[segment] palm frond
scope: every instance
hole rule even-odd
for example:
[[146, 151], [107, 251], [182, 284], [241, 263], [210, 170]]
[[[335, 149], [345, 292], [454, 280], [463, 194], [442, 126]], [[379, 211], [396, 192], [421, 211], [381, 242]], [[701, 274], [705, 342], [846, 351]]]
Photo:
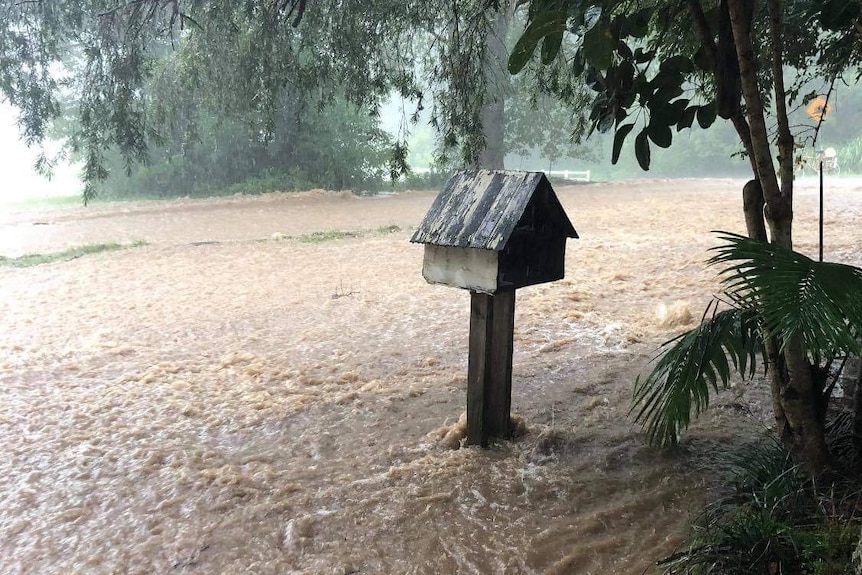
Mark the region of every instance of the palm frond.
[[740, 307], [756, 311], [761, 319], [766, 336], [776, 337], [782, 347], [794, 336], [800, 335], [809, 356], [818, 357], [823, 351], [859, 353], [858, 334], [862, 333], [862, 270], [853, 266], [827, 262], [818, 262], [787, 248], [757, 241], [727, 232], [717, 232], [725, 243], [713, 249], [715, 255], [709, 260], [709, 264], [723, 267], [722, 273], [725, 292]]
[[681, 431], [688, 427], [692, 419], [708, 407], [711, 389], [716, 392], [729, 386], [732, 369], [744, 377], [753, 377], [758, 356], [765, 361], [756, 315], [749, 309], [730, 309], [718, 312], [714, 301], [707, 309], [705, 317], [713, 313], [697, 327], [665, 343], [662, 352], [650, 374], [644, 379], [638, 377], [635, 384], [634, 397], [631, 413], [635, 413], [634, 419], [643, 426], [651, 443], [663, 445], [676, 443]]

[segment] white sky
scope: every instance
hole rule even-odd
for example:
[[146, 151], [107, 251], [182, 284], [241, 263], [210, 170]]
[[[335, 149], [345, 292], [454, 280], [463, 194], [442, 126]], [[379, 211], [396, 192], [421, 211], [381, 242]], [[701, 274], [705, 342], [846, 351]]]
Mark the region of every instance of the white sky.
[[53, 178], [49, 181], [35, 172], [33, 166], [40, 150], [30, 149], [19, 139], [19, 131], [16, 123], [17, 111], [5, 102], [0, 102], [0, 203], [17, 202], [36, 197], [79, 195], [83, 187], [78, 179], [78, 167], [63, 164], [56, 166]]

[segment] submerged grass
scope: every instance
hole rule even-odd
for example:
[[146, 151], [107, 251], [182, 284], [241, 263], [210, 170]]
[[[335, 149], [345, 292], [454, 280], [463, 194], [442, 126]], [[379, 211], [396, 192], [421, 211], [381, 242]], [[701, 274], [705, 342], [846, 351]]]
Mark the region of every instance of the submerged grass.
[[103, 252], [143, 246], [148, 243], [139, 240], [129, 244], [107, 243], [88, 244], [59, 252], [26, 254], [22, 256], [11, 258], [0, 255], [0, 267], [10, 267], [21, 268], [75, 259], [86, 255]]
[[338, 230], [318, 231], [296, 237], [295, 239], [302, 243], [320, 243], [330, 241], [352, 238], [357, 238], [370, 235], [384, 235], [401, 231], [401, 227], [396, 225], [391, 225], [387, 226], [383, 226], [370, 230], [356, 230], [352, 231], [344, 230]]
[[302, 243], [319, 243], [336, 240], [360, 237], [361, 232], [337, 230], [330, 230], [328, 231], [320, 231], [314, 232], [300, 236], [296, 239]]

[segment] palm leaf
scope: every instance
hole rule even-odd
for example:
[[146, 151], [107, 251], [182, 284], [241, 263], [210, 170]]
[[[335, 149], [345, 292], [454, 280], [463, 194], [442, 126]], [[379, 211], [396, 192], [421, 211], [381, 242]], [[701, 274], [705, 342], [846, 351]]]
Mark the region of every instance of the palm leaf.
[[812, 357], [818, 357], [824, 352], [860, 353], [858, 334], [862, 333], [862, 270], [853, 266], [827, 262], [817, 262], [787, 248], [753, 240], [732, 233], [718, 232], [725, 243], [713, 249], [715, 255], [709, 260], [709, 264], [723, 266], [723, 282], [726, 294], [740, 307], [756, 311], [760, 317], [766, 336], [777, 338], [782, 348], [794, 336], [801, 335], [807, 353]]
[[687, 428], [692, 419], [709, 406], [710, 390], [717, 392], [728, 387], [732, 369], [745, 377], [753, 377], [758, 355], [765, 361], [756, 315], [750, 309], [730, 309], [717, 312], [714, 302], [707, 309], [706, 317], [712, 309], [712, 315], [697, 327], [665, 343], [662, 352], [650, 374], [645, 379], [636, 379], [632, 412], [636, 421], [642, 424], [652, 444], [666, 445], [676, 443], [681, 431]]

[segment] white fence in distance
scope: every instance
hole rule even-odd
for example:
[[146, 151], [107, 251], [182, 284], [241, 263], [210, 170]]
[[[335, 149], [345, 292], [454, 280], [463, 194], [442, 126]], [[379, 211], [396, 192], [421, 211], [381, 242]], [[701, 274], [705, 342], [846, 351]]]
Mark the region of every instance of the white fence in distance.
[[[546, 176], [558, 178], [569, 181], [586, 182], [590, 182], [591, 174], [590, 170], [581, 171], [567, 170], [546, 171]], [[427, 167], [412, 167], [411, 171], [416, 174], [427, 174], [432, 172], [431, 168]]]
[[550, 171], [545, 173], [551, 177], [555, 177], [570, 181], [587, 182], [591, 182], [591, 170], [579, 171], [561, 170], [563, 171]]

